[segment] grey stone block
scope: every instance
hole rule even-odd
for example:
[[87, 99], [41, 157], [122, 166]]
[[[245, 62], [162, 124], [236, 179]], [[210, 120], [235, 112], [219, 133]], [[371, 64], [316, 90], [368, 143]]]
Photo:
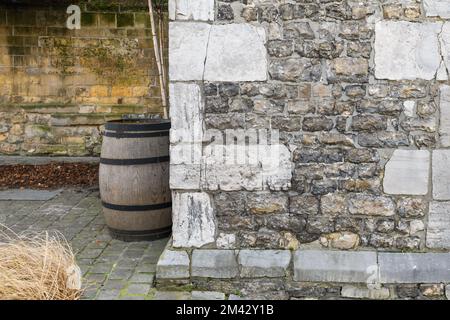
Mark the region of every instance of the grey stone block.
[[430, 168], [430, 152], [425, 150], [395, 150], [393, 155], [386, 165], [385, 170], [385, 174], [383, 182], [384, 191], [388, 194], [421, 195], [428, 194], [429, 166]]
[[225, 294], [220, 292], [216, 292], [200, 291], [192, 291], [192, 300], [225, 300]]
[[450, 172], [448, 168], [450, 164], [450, 150], [434, 150], [433, 153], [432, 169], [433, 171], [433, 198], [436, 200], [450, 200], [450, 186], [448, 182], [450, 178]]
[[447, 299], [450, 300], [450, 285], [447, 285], [445, 289], [445, 294]]
[[380, 279], [382, 283], [431, 283], [450, 282], [450, 253], [379, 253]]
[[238, 258], [238, 262], [241, 267], [241, 277], [246, 277], [250, 278], [259, 277], [284, 277], [285, 275], [291, 259], [291, 252], [287, 250], [240, 250]]
[[229, 278], [235, 278], [238, 274], [238, 266], [234, 250], [194, 250], [192, 256], [192, 277], [204, 277], [224, 279]]
[[443, 147], [450, 147], [450, 86], [446, 85], [442, 85], [440, 88], [440, 118], [439, 133], [441, 145]]
[[450, 17], [450, 7], [448, 1], [442, 0], [424, 0], [423, 3], [425, 11], [426, 16], [429, 17], [440, 17], [445, 19], [449, 19]]
[[157, 264], [156, 271], [156, 277], [159, 279], [180, 279], [189, 278], [190, 272], [189, 273], [190, 265], [190, 261], [187, 252], [183, 251], [165, 250], [161, 256]]
[[294, 253], [294, 280], [298, 281], [331, 282], [365, 283], [372, 274], [373, 270], [377, 268], [377, 259], [376, 252], [357, 252], [335, 251], [308, 250], [304, 251], [299, 250]]
[[450, 248], [450, 202], [438, 202], [434, 201], [430, 203], [430, 207], [428, 223], [427, 231], [426, 244], [428, 248], [446, 249]]

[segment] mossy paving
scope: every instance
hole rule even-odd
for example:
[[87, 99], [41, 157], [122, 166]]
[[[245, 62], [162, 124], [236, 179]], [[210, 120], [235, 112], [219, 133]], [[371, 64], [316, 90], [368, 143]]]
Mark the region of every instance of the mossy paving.
[[162, 252], [168, 240], [164, 239], [151, 242], [135, 242], [127, 243], [112, 239], [109, 234], [102, 215], [99, 195], [98, 191], [91, 191], [70, 189], [63, 191], [56, 197], [48, 201], [0, 201], [0, 222], [11, 228], [16, 232], [22, 232], [28, 230], [38, 231], [57, 230], [64, 234], [76, 253], [77, 261], [83, 273], [83, 283], [85, 290], [82, 300], [99, 299], [103, 300], [116, 299], [126, 299], [147, 300], [155, 298], [154, 277], [157, 259]]

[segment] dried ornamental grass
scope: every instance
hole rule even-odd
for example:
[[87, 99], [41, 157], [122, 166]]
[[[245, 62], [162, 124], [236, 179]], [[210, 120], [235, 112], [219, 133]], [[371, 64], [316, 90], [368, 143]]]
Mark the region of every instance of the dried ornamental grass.
[[75, 300], [81, 297], [81, 273], [79, 268], [76, 264], [74, 255], [68, 243], [60, 233], [31, 233], [20, 235], [16, 234], [0, 224], [0, 300]]

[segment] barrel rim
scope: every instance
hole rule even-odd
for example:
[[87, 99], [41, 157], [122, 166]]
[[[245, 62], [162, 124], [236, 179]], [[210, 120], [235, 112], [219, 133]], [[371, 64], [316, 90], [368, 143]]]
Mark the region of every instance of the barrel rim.
[[131, 131], [132, 132], [150, 131], [157, 130], [169, 130], [171, 127], [171, 121], [166, 119], [148, 120], [131, 120], [124, 119], [120, 120], [114, 120], [106, 122], [105, 126], [105, 130], [123, 132]]

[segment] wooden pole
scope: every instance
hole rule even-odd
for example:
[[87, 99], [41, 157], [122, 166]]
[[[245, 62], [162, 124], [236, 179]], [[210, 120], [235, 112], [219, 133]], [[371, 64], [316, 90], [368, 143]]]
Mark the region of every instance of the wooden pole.
[[160, 45], [159, 50], [160, 48], [160, 53], [162, 69], [162, 73], [164, 84], [167, 91], [167, 84], [168, 80], [166, 76], [166, 70], [164, 56], [164, 12], [161, 10], [159, 13], [159, 39]]
[[164, 119], [168, 119], [167, 100], [165, 81], [164, 82], [162, 67], [160, 52], [157, 34], [156, 33], [155, 23], [152, 0], [148, 0], [149, 11], [151, 26], [152, 35], [155, 55], [159, 76], [162, 103], [164, 114]]

